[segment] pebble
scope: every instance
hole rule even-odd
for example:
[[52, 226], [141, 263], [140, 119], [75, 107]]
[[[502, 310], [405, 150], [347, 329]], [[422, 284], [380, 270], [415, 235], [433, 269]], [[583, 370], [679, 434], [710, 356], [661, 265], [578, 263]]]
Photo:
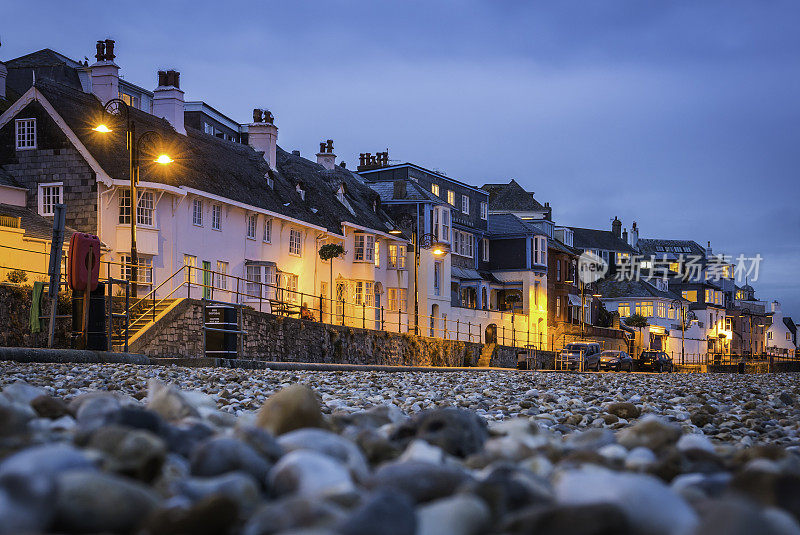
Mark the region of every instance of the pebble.
[[126, 532], [131, 531], [142, 522], [145, 517], [158, 506], [159, 498], [151, 489], [144, 485], [121, 477], [94, 471], [67, 471], [57, 477], [57, 498], [55, 502], [55, 527], [71, 533]]
[[259, 410], [257, 416], [257, 425], [276, 435], [280, 435], [287, 432], [308, 427], [324, 427], [321, 410], [315, 392], [305, 385], [293, 384], [273, 394]]
[[482, 500], [469, 494], [462, 494], [435, 501], [418, 508], [417, 513], [418, 530], [416, 535], [436, 535], [440, 534], [461, 535], [477, 535], [481, 533], [488, 527], [490, 519], [490, 510]]
[[0, 380], [0, 533], [288, 533], [339, 535], [366, 533], [660, 533], [739, 532], [799, 533], [800, 505], [800, 410], [796, 375], [674, 374], [659, 375], [518, 373], [514, 371], [419, 373], [284, 371], [91, 364], [34, 364], [3, 362]]

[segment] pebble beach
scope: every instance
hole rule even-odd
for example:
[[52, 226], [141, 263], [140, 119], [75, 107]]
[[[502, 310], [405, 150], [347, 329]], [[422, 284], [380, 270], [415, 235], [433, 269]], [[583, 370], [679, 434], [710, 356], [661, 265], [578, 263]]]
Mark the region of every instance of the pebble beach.
[[93, 364], [31, 364], [3, 362], [0, 378], [0, 533], [283, 534], [558, 534], [645, 533], [649, 534], [750, 533], [800, 534], [800, 382], [794, 374], [587, 374], [496, 371], [423, 373], [284, 371]]

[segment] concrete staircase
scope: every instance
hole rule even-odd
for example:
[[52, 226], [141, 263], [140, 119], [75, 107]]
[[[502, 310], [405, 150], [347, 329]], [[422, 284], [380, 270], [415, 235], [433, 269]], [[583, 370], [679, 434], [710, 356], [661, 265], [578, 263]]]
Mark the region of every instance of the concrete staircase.
[[[152, 303], [142, 304], [137, 307], [132, 308], [129, 314], [130, 320], [128, 331], [128, 343], [129, 345], [151, 327], [157, 323], [166, 313], [179, 303], [183, 299], [165, 299], [162, 301], [156, 302], [154, 311]], [[125, 333], [124, 326], [120, 325], [118, 329], [116, 325], [112, 335], [112, 346], [114, 350], [119, 351], [124, 350], [125, 338]]]

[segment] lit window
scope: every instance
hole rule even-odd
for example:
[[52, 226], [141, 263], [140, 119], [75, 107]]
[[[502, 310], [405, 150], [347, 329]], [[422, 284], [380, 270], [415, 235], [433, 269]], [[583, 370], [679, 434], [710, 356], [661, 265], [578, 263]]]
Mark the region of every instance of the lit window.
[[431, 191], [435, 196], [439, 196], [440, 192], [439, 184], [433, 183], [431, 185]]
[[193, 199], [193, 214], [192, 219], [193, 225], [198, 226], [203, 226], [203, 213], [202, 200], [198, 199]]
[[462, 212], [467, 215], [469, 215], [470, 211], [470, 200], [469, 196], [465, 195], [462, 195]]
[[620, 317], [622, 318], [629, 317], [631, 314], [630, 304], [628, 303], [620, 303], [618, 306], [618, 312]]
[[376, 239], [374, 245], [374, 264], [376, 268], [380, 268], [380, 241]]
[[653, 317], [653, 302], [636, 302], [636, 314], [646, 317]]
[[448, 190], [447, 193], [447, 201], [450, 205], [455, 206], [455, 192], [452, 190]]
[[246, 237], [250, 239], [255, 239], [256, 237], [257, 214], [251, 214], [247, 216], [247, 227], [246, 231], [247, 231]]
[[682, 291], [682, 297], [687, 300], [691, 302], [697, 302], [697, 291], [695, 290], [686, 290]]
[[63, 203], [63, 183], [48, 183], [46, 184], [40, 184], [38, 188], [39, 214], [43, 216], [54, 216], [55, 205]]
[[29, 119], [20, 119], [15, 121], [16, 129], [16, 150], [32, 149], [36, 149], [37, 144], [36, 135], [36, 119], [31, 118]]
[[290, 229], [289, 250], [289, 254], [300, 256], [302, 251], [302, 246], [301, 235], [300, 231], [296, 229]]
[[484, 202], [480, 202], [480, 215], [481, 219], [486, 220], [488, 219], [488, 203]]
[[[138, 259], [137, 280], [138, 284], [152, 284], [152, 276], [153, 258], [139, 255]], [[129, 281], [133, 281], [132, 268], [133, 264], [130, 255], [121, 255], [120, 261], [122, 264], [122, 278]]]
[[211, 225], [213, 230], [221, 230], [221, 205], [217, 204], [212, 205], [212, 221]]
[[217, 261], [216, 268], [216, 272], [214, 276], [214, 281], [213, 285], [218, 289], [222, 290], [226, 290], [227, 286], [228, 262], [221, 261]]
[[263, 235], [263, 241], [269, 243], [271, 242], [272, 222], [272, 218], [265, 218], [264, 224]]
[[298, 275], [287, 273], [277, 273], [277, 282], [278, 290], [277, 294], [280, 301], [295, 302], [299, 301], [300, 297], [298, 290]]
[[389, 253], [388, 267], [391, 269], [405, 269], [405, 248], [403, 245], [391, 244], [389, 247]]
[[662, 302], [658, 302], [657, 305], [657, 316], [661, 318], [666, 318], [666, 303]]
[[556, 310], [555, 314], [556, 318], [560, 317], [561, 313], [561, 301], [560, 297], [557, 296], [556, 299]]
[[184, 265], [186, 268], [184, 271], [184, 277], [186, 282], [197, 283], [197, 257], [193, 255], [184, 254]]

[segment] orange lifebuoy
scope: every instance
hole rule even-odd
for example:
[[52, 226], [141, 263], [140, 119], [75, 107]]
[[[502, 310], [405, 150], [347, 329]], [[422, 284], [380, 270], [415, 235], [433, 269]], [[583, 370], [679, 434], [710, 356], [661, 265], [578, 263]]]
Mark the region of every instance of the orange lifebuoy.
[[90, 291], [94, 291], [98, 287], [100, 266], [100, 242], [97, 236], [84, 233], [74, 233], [70, 239], [68, 270], [68, 279], [70, 288], [74, 291], [85, 291], [88, 285]]

